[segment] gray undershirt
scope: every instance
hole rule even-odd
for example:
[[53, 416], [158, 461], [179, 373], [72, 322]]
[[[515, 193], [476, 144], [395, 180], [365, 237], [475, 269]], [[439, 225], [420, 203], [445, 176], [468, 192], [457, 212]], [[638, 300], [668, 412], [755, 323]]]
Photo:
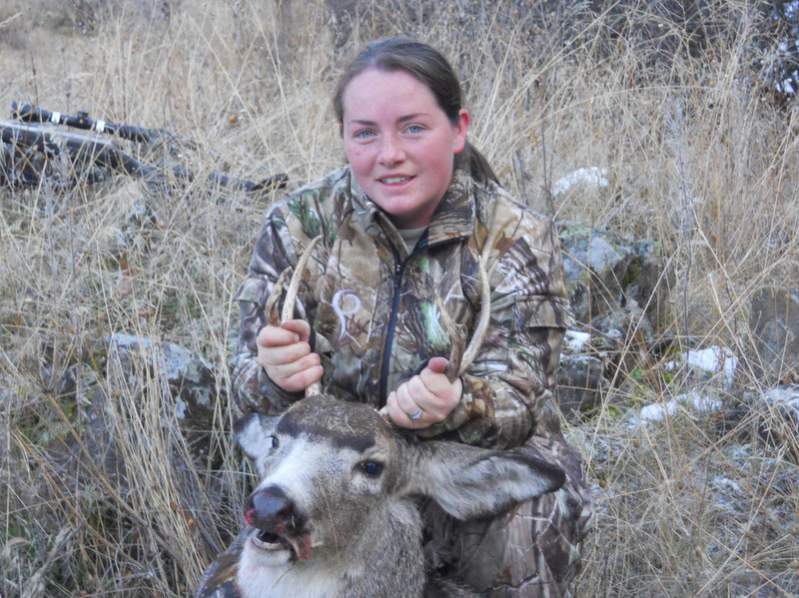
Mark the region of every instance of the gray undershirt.
[[420, 227], [422, 228], [402, 229], [397, 229], [404, 242], [408, 253], [412, 253], [416, 245], [428, 227]]

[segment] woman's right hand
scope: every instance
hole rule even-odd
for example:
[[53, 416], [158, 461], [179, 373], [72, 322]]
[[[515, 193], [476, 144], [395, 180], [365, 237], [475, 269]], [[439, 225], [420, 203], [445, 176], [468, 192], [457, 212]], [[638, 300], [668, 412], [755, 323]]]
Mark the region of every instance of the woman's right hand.
[[256, 361], [262, 366], [271, 380], [282, 389], [289, 392], [304, 392], [308, 386], [321, 380], [323, 372], [319, 355], [312, 352], [309, 344], [310, 332], [310, 325], [303, 320], [296, 319], [285, 322], [280, 327], [268, 325], [261, 329], [256, 339], [257, 353]]

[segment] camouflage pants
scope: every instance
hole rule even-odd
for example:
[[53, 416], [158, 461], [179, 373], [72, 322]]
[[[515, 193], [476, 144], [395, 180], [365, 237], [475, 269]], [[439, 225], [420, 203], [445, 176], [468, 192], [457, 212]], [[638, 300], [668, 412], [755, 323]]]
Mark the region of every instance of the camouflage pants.
[[460, 522], [447, 515], [433, 502], [426, 503], [422, 509], [427, 535], [425, 552], [430, 568], [439, 570], [448, 577], [455, 577], [493, 598], [567, 598], [572, 596], [572, 583], [580, 569], [580, 544], [586, 534], [591, 513], [591, 502], [582, 471], [582, 464], [577, 453], [561, 440], [556, 444], [536, 438], [528, 442], [528, 446], [534, 445], [537, 453], [552, 454], [566, 471], [567, 481], [561, 489], [522, 504], [511, 512], [495, 518]]

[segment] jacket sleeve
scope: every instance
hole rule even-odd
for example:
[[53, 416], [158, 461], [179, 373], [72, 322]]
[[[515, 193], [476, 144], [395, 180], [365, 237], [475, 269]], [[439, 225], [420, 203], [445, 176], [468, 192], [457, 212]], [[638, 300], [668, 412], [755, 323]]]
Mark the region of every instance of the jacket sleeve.
[[510, 241], [501, 234], [497, 238], [497, 247], [506, 246], [488, 266], [491, 295], [490, 323], [479, 353], [470, 368], [462, 375], [463, 395], [459, 404], [446, 420], [423, 431], [421, 435], [427, 437], [456, 432], [459, 440], [466, 443], [501, 448], [519, 446], [532, 434], [558, 433], [560, 428], [551, 392], [559, 359], [562, 338], [572, 319], [563, 277], [559, 243], [553, 222], [545, 219], [533, 218], [527, 221], [527, 230]]
[[[276, 289], [281, 274], [287, 269], [293, 268], [309, 239], [304, 233], [304, 228], [292, 215], [298, 201], [302, 202], [302, 196], [291, 196], [278, 203], [268, 212], [258, 236], [245, 279], [237, 291], [235, 299], [238, 303], [240, 312], [240, 328], [235, 352], [231, 361], [233, 391], [236, 404], [240, 412], [257, 411], [268, 414], [280, 413], [293, 401], [302, 397], [302, 393], [290, 393], [275, 385], [256, 361], [256, 338], [261, 328], [266, 324], [265, 307], [267, 301]], [[306, 307], [298, 300], [299, 317], [307, 317]]]

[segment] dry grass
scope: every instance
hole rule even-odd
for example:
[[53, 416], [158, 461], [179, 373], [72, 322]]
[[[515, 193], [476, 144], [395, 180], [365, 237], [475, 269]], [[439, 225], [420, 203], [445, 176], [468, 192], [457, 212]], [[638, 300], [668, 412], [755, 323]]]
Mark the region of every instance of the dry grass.
[[[343, 163], [329, 98], [344, 55], [374, 34], [409, 33], [431, 42], [451, 58], [463, 77], [474, 122], [472, 141], [486, 154], [505, 184], [539, 210], [625, 234], [655, 239], [671, 259], [677, 282], [672, 294], [673, 332], [747, 352], [748, 297], [762, 284], [795, 285], [799, 268], [799, 158], [795, 110], [778, 108], [758, 86], [750, 64], [759, 16], [748, 2], [713, 3], [725, 34], [697, 48], [687, 31], [649, 11], [653, 3], [616, 5], [587, 19], [583, 4], [525, 13], [513, 2], [393, 3], [360, 2], [358, 15], [336, 15], [350, 39], [331, 33], [331, 3], [120, 1], [107, 3], [75, 2], [65, 22], [55, 0], [37, 0], [34, 19], [25, 2], [0, 6], [0, 107], [17, 98], [72, 112], [82, 108], [108, 119], [170, 128], [197, 144], [186, 160], [198, 171], [222, 166], [243, 177], [285, 171], [296, 185]], [[238, 456], [229, 444], [230, 413], [225, 365], [236, 313], [232, 300], [267, 202], [233, 194], [219, 199], [197, 188], [149, 198], [160, 223], [121, 253], [112, 234], [141, 190], [115, 181], [99, 189], [56, 193], [46, 188], [0, 195], [0, 515], [0, 596], [188, 595], [203, 568], [236, 530], [245, 483]], [[594, 532], [585, 547], [585, 567], [579, 581], [580, 595], [651, 596], [789, 595], [799, 592], [799, 506], [796, 463], [786, 458], [797, 431], [788, 431], [781, 446], [739, 440], [756, 422], [745, 418], [733, 432], [720, 433], [712, 421], [681, 414], [658, 426], [632, 429], [610, 404], [568, 433], [584, 452], [598, 492]], [[116, 330], [178, 343], [205, 356], [221, 373], [209, 457], [193, 463], [156, 372], [142, 371], [135, 389], [98, 350], [97, 341]], [[96, 450], [88, 433], [91, 409], [57, 384], [69, 367], [83, 363], [99, 377], [97, 388], [125, 476], [96, 466], [97, 458], [66, 469], [58, 454], [90, 455]], [[545, 192], [560, 176], [582, 166], [601, 166], [611, 174], [608, 188], [577, 190], [550, 203]], [[638, 384], [629, 404], [665, 401], [684, 389], [672, 381], [650, 386]], [[663, 31], [657, 44], [638, 34], [637, 22]], [[633, 25], [618, 29], [619, 14]]]

